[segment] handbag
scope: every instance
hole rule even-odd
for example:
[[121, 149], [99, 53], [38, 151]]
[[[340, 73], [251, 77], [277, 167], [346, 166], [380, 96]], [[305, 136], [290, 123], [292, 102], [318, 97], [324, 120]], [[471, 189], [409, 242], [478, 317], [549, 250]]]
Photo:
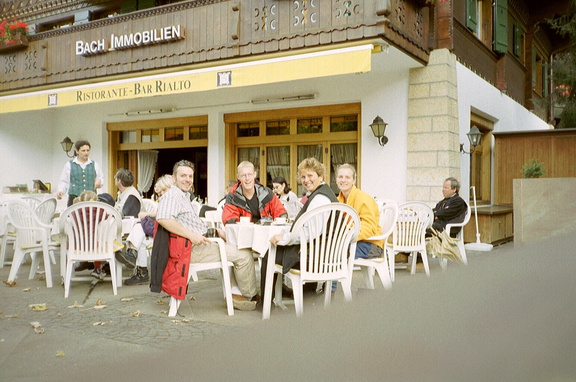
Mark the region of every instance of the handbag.
[[142, 228], [146, 236], [153, 237], [154, 233], [155, 223], [156, 222], [154, 218], [150, 216], [147, 216], [143, 218], [142, 217], [141, 222]]
[[455, 262], [459, 264], [465, 264], [460, 254], [460, 252], [456, 243], [448, 234], [445, 230], [439, 232], [435, 229], [431, 227], [432, 236], [429, 240], [426, 248], [427, 252], [432, 254], [435, 256], [449, 260]]

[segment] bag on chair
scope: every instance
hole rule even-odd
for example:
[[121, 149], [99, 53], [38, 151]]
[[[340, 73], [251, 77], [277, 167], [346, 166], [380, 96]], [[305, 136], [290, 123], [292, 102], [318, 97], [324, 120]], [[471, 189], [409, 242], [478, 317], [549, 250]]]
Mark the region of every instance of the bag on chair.
[[464, 263], [457, 245], [455, 241], [450, 237], [446, 231], [439, 232], [432, 227], [432, 236], [427, 244], [427, 252], [439, 257], [455, 262], [459, 264], [464, 264]]
[[155, 224], [155, 220], [153, 217], [147, 216], [140, 220], [142, 221], [141, 222], [142, 228], [146, 236], [153, 237], [154, 233]]

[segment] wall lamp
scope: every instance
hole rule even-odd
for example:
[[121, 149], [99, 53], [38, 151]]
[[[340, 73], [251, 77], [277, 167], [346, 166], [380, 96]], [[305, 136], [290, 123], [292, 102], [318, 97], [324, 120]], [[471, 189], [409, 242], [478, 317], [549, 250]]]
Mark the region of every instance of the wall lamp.
[[74, 153], [71, 157], [68, 152], [72, 149], [73, 143], [69, 137], [67, 135], [62, 142], [60, 142], [64, 151], [66, 152], [66, 154], [69, 158], [73, 158], [74, 157]]
[[375, 137], [377, 138], [380, 145], [383, 146], [388, 142], [388, 137], [385, 136], [385, 131], [388, 124], [382, 120], [381, 116], [377, 116], [373, 121], [373, 122], [370, 126]]
[[470, 132], [466, 134], [470, 143], [471, 151], [467, 153], [464, 149], [464, 144], [460, 144], [460, 152], [466, 154], [472, 154], [477, 146], [480, 145], [482, 136], [483, 135], [478, 128], [474, 125], [470, 128]]

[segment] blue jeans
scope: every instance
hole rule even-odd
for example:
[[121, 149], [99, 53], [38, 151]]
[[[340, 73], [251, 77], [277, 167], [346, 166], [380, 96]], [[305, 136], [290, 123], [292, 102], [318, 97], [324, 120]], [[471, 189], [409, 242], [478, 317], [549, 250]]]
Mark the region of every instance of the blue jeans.
[[[371, 248], [371, 243], [363, 241], [358, 241], [355, 255], [355, 259], [362, 258], [367, 259], [368, 257], [369, 252]], [[338, 282], [332, 282], [332, 290], [334, 293], [337, 289]]]

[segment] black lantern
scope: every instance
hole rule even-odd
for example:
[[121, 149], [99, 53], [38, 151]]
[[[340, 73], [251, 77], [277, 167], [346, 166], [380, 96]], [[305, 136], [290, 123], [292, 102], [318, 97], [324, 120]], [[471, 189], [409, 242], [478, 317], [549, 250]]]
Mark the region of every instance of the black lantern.
[[378, 140], [380, 145], [383, 146], [388, 142], [388, 137], [385, 136], [385, 131], [388, 124], [387, 123], [383, 121], [381, 117], [377, 116], [373, 121], [373, 122], [370, 126], [374, 135]]
[[464, 149], [464, 144], [460, 144], [460, 152], [463, 153], [468, 154], [472, 154], [475, 150], [476, 147], [481, 144], [481, 139], [483, 134], [480, 131], [474, 124], [470, 129], [469, 133], [466, 134], [469, 140], [471, 151], [467, 153]]
[[63, 149], [68, 157], [72, 158], [74, 157], [74, 153], [71, 157], [68, 152], [72, 149], [73, 143], [69, 137], [68, 136], [59, 144], [61, 144]]

